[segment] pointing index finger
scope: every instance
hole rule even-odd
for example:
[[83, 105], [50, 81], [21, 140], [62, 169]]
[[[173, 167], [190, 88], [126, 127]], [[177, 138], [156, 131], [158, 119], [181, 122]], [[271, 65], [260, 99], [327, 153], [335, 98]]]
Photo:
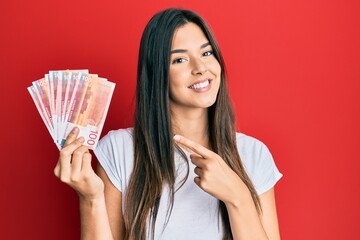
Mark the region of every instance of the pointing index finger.
[[212, 152], [206, 148], [199, 144], [191, 140], [179, 135], [175, 135], [173, 139], [179, 144], [184, 146], [188, 148], [197, 154], [204, 158], [209, 158]]

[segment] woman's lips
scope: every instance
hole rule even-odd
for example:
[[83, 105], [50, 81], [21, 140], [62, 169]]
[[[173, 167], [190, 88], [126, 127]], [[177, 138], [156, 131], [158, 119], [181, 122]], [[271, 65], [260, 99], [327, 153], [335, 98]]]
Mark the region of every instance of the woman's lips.
[[211, 87], [211, 81], [213, 80], [209, 79], [204, 79], [206, 80], [202, 80], [195, 83], [188, 87], [189, 88], [195, 91], [196, 92], [204, 92], [208, 91]]

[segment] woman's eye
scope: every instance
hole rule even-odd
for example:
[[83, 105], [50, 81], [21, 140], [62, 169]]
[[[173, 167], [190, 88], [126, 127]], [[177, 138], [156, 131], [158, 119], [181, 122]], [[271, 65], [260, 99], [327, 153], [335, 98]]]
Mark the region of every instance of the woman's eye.
[[213, 55], [213, 51], [207, 51], [203, 53], [203, 56], [209, 56]]
[[182, 58], [177, 58], [173, 60], [172, 63], [175, 64], [182, 63], [186, 61], [186, 59]]

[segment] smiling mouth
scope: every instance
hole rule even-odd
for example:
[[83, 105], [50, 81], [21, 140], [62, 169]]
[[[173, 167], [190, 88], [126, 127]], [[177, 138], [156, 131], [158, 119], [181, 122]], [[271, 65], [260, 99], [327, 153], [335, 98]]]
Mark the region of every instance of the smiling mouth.
[[201, 81], [200, 81], [188, 87], [188, 88], [193, 89], [200, 89], [205, 88], [211, 83], [212, 79], [206, 79]]

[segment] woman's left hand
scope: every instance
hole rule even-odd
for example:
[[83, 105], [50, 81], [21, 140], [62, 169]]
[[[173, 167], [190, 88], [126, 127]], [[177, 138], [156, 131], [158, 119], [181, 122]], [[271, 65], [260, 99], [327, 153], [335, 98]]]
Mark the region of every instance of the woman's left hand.
[[247, 189], [245, 185], [240, 178], [224, 161], [218, 154], [180, 135], [175, 135], [174, 139], [178, 144], [187, 148], [193, 152], [190, 156], [192, 163], [196, 166], [194, 172], [199, 176], [194, 178], [195, 183], [202, 189], [213, 196], [222, 201], [226, 204], [233, 203], [242, 196], [240, 195], [244, 190], [242, 189]]

